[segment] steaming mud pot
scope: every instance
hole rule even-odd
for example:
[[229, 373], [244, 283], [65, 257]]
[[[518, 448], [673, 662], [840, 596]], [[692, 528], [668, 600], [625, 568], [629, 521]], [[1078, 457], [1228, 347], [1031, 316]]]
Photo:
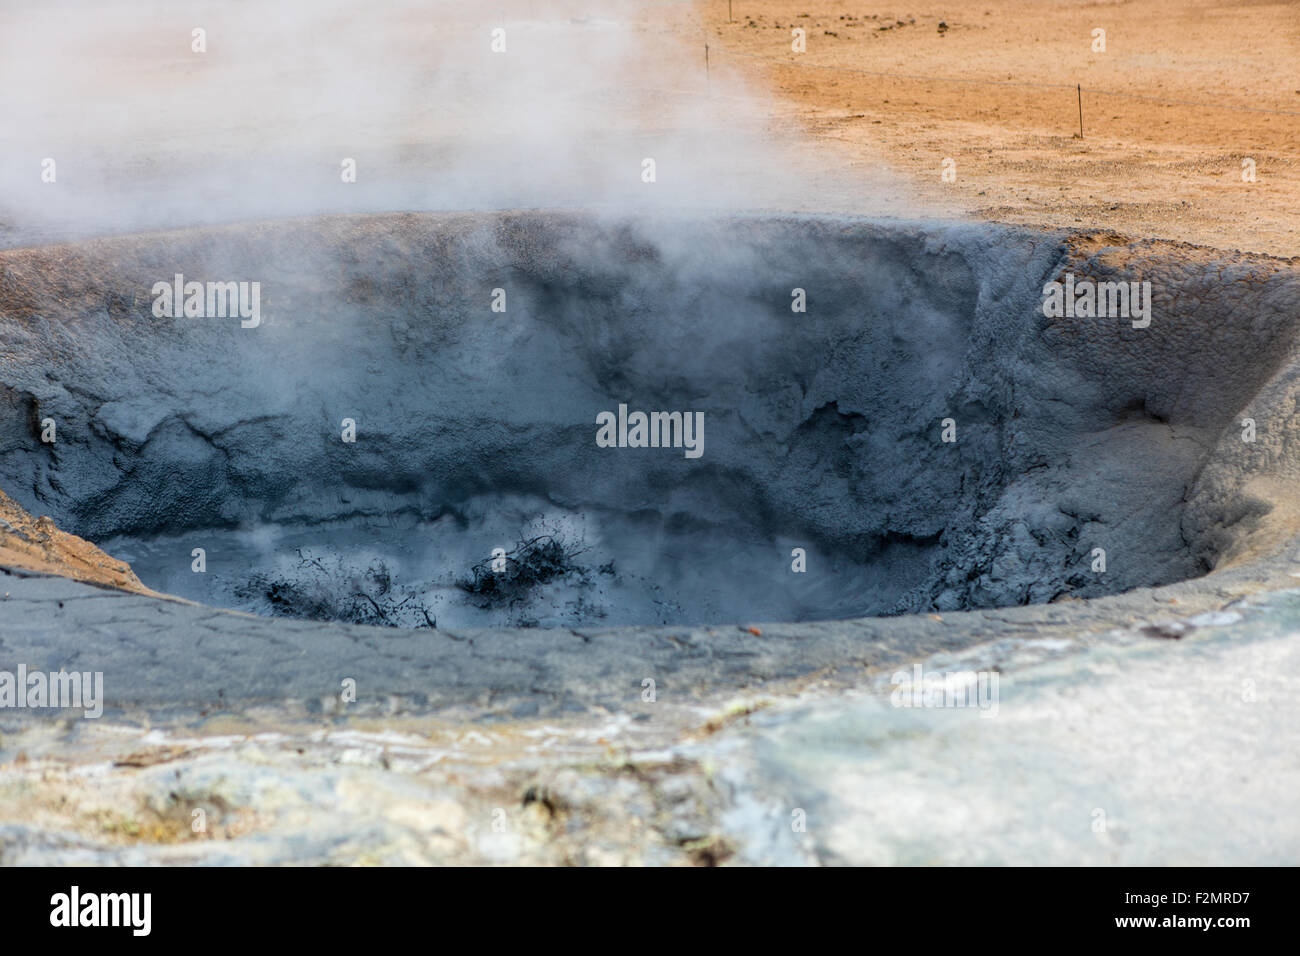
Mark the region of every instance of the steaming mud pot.
[[[0, 639], [11, 669], [103, 674], [103, 716], [0, 707], [0, 860], [7, 862], [540, 862], [544, 863], [1293, 862], [1300, 850], [1289, 749], [1297, 719], [1294, 686], [1296, 421], [1296, 263], [1171, 244], [965, 225], [780, 218], [639, 222], [543, 214], [341, 217], [235, 226], [0, 253], [0, 483], [21, 505], [106, 548], [113, 558], [2, 501]], [[976, 675], [997, 708], [896, 707], [898, 674]], [[153, 287], [181, 275], [204, 291], [186, 314], [155, 315]], [[1098, 307], [1105, 284], [1151, 283], [1147, 316]], [[640, 448], [632, 412], [681, 412], [682, 433]], [[208, 308], [208, 283], [258, 283], [258, 309]], [[1093, 307], [1044, 308], [1052, 283], [1094, 289]], [[144, 584], [204, 603], [147, 594], [118, 558], [129, 558]], [[1232, 821], [1221, 841], [1204, 838], [1205, 817]], [[1151, 759], [1134, 773], [1129, 742]]]
[[[5, 352], [0, 481], [21, 504], [128, 561], [147, 586], [215, 605], [264, 613], [411, 626], [682, 624], [821, 619], [1015, 605], [1113, 593], [1195, 577], [1277, 535], [1270, 482], [1290, 469], [1287, 375], [1295, 337], [1296, 272], [1290, 263], [1161, 244], [1107, 245], [1104, 239], [984, 227], [766, 218], [641, 224], [535, 213], [530, 215], [337, 217], [115, 239], [2, 254]], [[1108, 313], [1104, 286], [1147, 288], [1147, 315]], [[1045, 307], [1044, 289], [1102, 286], [1092, 306]]]

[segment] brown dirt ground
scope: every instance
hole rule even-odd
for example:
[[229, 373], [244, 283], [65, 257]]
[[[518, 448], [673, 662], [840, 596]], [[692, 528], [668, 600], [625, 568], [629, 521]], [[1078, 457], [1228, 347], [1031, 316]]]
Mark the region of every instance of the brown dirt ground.
[[[728, 22], [728, 0], [699, 0], [697, 6], [715, 63], [739, 69], [799, 109], [811, 137], [857, 166], [885, 166], [903, 175], [932, 211], [1015, 223], [1097, 229], [1291, 257], [1300, 252], [1300, 7], [1293, 3], [1151, 0], [1113, 3], [1010, 0], [894, 5], [818, 0], [732, 0], [733, 20]], [[792, 27], [807, 31], [807, 53], [791, 52]], [[946, 156], [956, 161], [956, 183], [943, 183], [940, 169]], [[1257, 182], [1242, 182], [1242, 161], [1255, 159]], [[1106, 31], [1106, 52], [1092, 52], [1092, 29]], [[1076, 84], [1082, 84], [1084, 138], [1080, 139]]]

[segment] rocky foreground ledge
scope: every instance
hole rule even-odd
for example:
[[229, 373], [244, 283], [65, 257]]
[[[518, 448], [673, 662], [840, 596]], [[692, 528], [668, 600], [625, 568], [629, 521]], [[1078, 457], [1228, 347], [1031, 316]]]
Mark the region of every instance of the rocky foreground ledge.
[[[1280, 589], [1300, 566], [1279, 559], [1199, 581], [1085, 602], [921, 617], [739, 628], [433, 633], [272, 621], [7, 568], [0, 603], [0, 652], [38, 668], [103, 672], [106, 707], [95, 721], [71, 711], [0, 710], [0, 863], [546, 863], [550, 864], [1293, 863], [1300, 857], [1299, 765], [1292, 759], [1300, 712], [1300, 592]], [[926, 673], [999, 675], [996, 708], [908, 707], [894, 681], [919, 665]], [[356, 702], [344, 702], [340, 686], [355, 679]]]

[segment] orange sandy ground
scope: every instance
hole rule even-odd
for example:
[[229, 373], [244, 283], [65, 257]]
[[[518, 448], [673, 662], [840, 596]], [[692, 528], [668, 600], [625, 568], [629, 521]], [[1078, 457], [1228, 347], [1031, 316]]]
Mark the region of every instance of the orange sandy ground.
[[[1112, 3], [1003, 1], [894, 5], [818, 0], [732, 0], [730, 23], [727, 0], [698, 0], [696, 10], [717, 68], [735, 67], [797, 109], [818, 145], [868, 172], [883, 167], [904, 175], [933, 212], [1011, 222], [1107, 230], [1291, 257], [1300, 250], [1300, 4], [1152, 0]], [[807, 52], [791, 52], [793, 27], [806, 29]], [[1257, 181], [1243, 182], [1242, 160], [1255, 160]], [[1093, 29], [1105, 29], [1106, 52], [1093, 52]], [[956, 182], [942, 182], [943, 159], [955, 162]], [[1081, 84], [1084, 136], [1080, 139], [1076, 84]]]

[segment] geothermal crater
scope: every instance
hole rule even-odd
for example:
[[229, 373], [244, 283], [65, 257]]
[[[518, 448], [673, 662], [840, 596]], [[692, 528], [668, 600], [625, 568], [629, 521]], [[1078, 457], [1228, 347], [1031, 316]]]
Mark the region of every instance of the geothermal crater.
[[[129, 562], [147, 586], [207, 603], [263, 613], [408, 626], [634, 624], [816, 619], [1012, 605], [1098, 595], [1196, 577], [1243, 550], [1269, 510], [1268, 477], [1289, 462], [1287, 365], [1294, 346], [1297, 281], [1289, 263], [1176, 246], [993, 227], [793, 218], [638, 221], [532, 213], [328, 217], [155, 234], [0, 253], [1, 486], [23, 505]], [[1064, 276], [1152, 283], [1152, 323], [1143, 329], [1122, 318], [1044, 316], [1043, 286]], [[235, 317], [157, 316], [153, 288], [178, 274], [197, 282], [259, 282], [259, 325]], [[601, 447], [598, 419], [624, 407], [703, 423], [690, 447]], [[1242, 441], [1241, 417], [1255, 419], [1256, 441]]]

